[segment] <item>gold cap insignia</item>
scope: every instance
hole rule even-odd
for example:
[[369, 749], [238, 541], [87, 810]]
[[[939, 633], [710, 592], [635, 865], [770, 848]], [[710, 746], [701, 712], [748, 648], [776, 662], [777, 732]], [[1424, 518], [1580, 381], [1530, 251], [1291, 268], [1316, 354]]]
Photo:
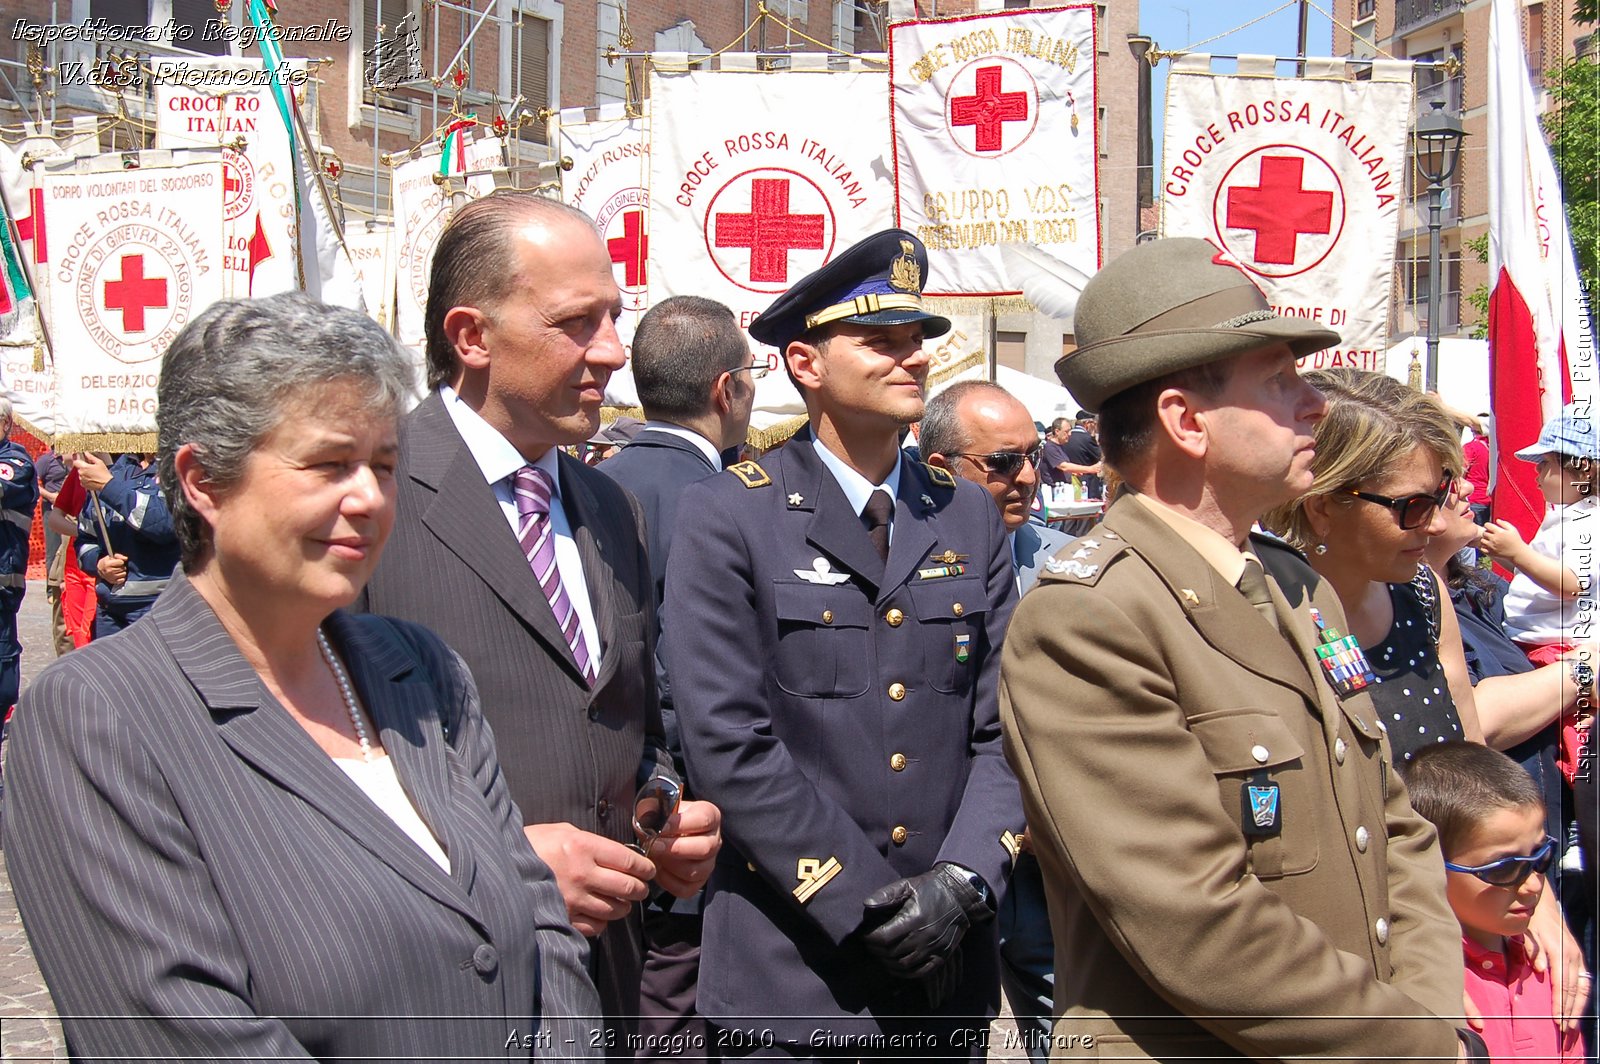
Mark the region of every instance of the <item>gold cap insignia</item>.
[[921, 269], [915, 258], [915, 248], [913, 242], [901, 239], [902, 252], [891, 264], [889, 283], [891, 287], [899, 291], [920, 293], [922, 288]]
[[797, 878], [799, 882], [792, 892], [793, 896], [803, 904], [807, 903], [815, 894], [842, 870], [842, 865], [836, 857], [830, 857], [826, 861], [810, 858], [800, 858], [797, 863]]

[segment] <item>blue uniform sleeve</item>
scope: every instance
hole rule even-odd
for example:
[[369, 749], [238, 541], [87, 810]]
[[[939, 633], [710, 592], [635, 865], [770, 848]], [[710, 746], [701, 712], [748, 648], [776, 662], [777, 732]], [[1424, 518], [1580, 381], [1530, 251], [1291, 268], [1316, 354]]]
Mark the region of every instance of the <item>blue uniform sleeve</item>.
[[134, 479], [114, 476], [100, 492], [101, 504], [114, 510], [124, 518], [129, 529], [136, 535], [150, 542], [167, 544], [176, 542], [176, 535], [171, 516], [158, 484], [151, 478]]
[[9, 513], [22, 514], [31, 525], [32, 514], [39, 496], [37, 475], [32, 461], [19, 449], [15, 458], [8, 456], [6, 464], [10, 469], [10, 475], [0, 479], [0, 508]]
[[74, 547], [80, 569], [91, 576], [98, 576], [98, 562], [105, 553], [105, 546], [101, 542], [99, 530], [94, 514], [95, 500], [91, 497], [83, 506], [78, 516], [78, 531], [74, 541]]

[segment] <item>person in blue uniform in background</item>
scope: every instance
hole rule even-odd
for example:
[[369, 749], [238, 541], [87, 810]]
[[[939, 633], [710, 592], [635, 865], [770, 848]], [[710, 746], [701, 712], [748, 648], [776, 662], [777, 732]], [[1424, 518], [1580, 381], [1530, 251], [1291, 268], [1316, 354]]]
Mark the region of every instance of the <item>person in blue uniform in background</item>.
[[0, 718], [5, 717], [19, 694], [21, 645], [17, 633], [17, 614], [25, 593], [29, 551], [29, 539], [34, 509], [40, 494], [32, 458], [21, 445], [9, 438], [15, 425], [13, 404], [0, 396], [0, 515], [4, 517], [0, 525]]
[[891, 229], [863, 240], [790, 289], [749, 326], [754, 339], [777, 348], [806, 406], [810, 427], [759, 463], [743, 462], [684, 490], [666, 582], [664, 634], [685, 754], [700, 795], [725, 809], [725, 844], [708, 884], [698, 1004], [723, 1055], [804, 1059], [890, 1055], [946, 1059], [981, 1054], [1000, 993], [993, 911], [1022, 823], [1019, 787], [1002, 757], [996, 688], [1000, 637], [1016, 598], [1010, 544], [995, 505], [982, 488], [902, 456], [898, 431], [922, 417], [928, 360], [922, 342], [947, 332], [951, 323], [922, 309], [927, 252], [912, 233]]
[[123, 629], [147, 613], [171, 578], [181, 555], [170, 512], [161, 492], [152, 455], [123, 454], [109, 466], [96, 454], [84, 453], [73, 461], [84, 487], [94, 494], [80, 512], [76, 550], [81, 570], [96, 575], [97, 610], [93, 637], [100, 638]]

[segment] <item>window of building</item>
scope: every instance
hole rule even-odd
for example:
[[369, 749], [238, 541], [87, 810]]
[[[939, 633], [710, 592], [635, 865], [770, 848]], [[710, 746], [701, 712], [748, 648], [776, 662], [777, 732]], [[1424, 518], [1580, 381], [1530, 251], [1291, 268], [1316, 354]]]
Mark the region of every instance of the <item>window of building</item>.
[[996, 331], [996, 364], [1020, 371], [1024, 370], [1026, 359], [1026, 347], [1027, 333], [1018, 331]]
[[1374, 18], [1375, 14], [1376, 0], [1357, 0], [1356, 9], [1356, 17], [1357, 21]]

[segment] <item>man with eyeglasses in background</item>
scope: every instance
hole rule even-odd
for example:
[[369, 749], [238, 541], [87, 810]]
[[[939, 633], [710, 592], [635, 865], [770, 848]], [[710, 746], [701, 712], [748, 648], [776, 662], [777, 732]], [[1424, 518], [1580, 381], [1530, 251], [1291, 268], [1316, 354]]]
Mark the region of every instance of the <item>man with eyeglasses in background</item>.
[[[1026, 593], [1036, 582], [1044, 563], [1072, 541], [1069, 536], [1032, 518], [1032, 503], [1041, 483], [1037, 464], [1041, 449], [1037, 428], [1022, 403], [997, 384], [981, 380], [957, 382], [928, 401], [919, 431], [928, 463], [977, 483], [990, 493], [1008, 530], [1019, 593]], [[1010, 881], [1001, 898], [998, 914], [1002, 983], [1026, 1050], [1035, 1062], [1048, 1058], [1053, 1001], [1054, 950], [1041, 874], [1025, 832], [1020, 836]]]
[[1021, 824], [1017, 783], [1002, 759], [994, 689], [998, 646], [1016, 594], [1007, 533], [989, 497], [944, 469], [910, 461], [899, 448], [899, 430], [923, 417], [928, 357], [922, 342], [949, 330], [950, 322], [922, 308], [927, 251], [910, 232], [888, 229], [846, 250], [781, 296], [749, 328], [755, 339], [778, 349], [809, 414], [809, 427], [759, 463], [742, 462], [687, 489], [680, 504], [666, 589], [664, 636], [687, 761], [701, 796], [723, 808], [727, 839], [708, 888], [698, 1003], [730, 1055], [804, 1059], [890, 1055], [920, 1059], [982, 1058], [1000, 993], [993, 914]]
[[[680, 497], [687, 486], [723, 469], [722, 454], [745, 442], [758, 379], [766, 375], [767, 364], [752, 362], [748, 342], [729, 307], [698, 296], [674, 296], [654, 305], [639, 321], [632, 342], [630, 365], [646, 421], [627, 446], [595, 467], [632, 493], [642, 509], [658, 616]], [[644, 907], [645, 958], [640, 993], [638, 1037], [642, 1046], [700, 1046], [714, 1059], [715, 1048], [695, 1007], [700, 951], [702, 893], [687, 899], [660, 892]], [[666, 741], [688, 795], [694, 793], [683, 759], [670, 681], [658, 635], [655, 665]], [[641, 1059], [663, 1055], [653, 1049]]]
[[1452, 1019], [1462, 1013], [1462, 970], [1436, 834], [1408, 803], [1337, 596], [1295, 550], [1250, 530], [1263, 514], [1311, 489], [1316, 425], [1327, 409], [1323, 395], [1297, 375], [1296, 359], [1338, 343], [1338, 335], [1309, 320], [1277, 317], [1253, 279], [1229, 256], [1204, 240], [1177, 238], [1141, 244], [1107, 265], [1084, 287], [1075, 318], [1079, 347], [1056, 363], [1062, 383], [1099, 416], [1104, 459], [1126, 485], [1098, 525], [1051, 565], [1019, 607], [1006, 641], [1001, 688], [1007, 751], [1022, 784], [1030, 838], [1043, 873], [1057, 947], [1053, 1047], [1058, 1058], [1075, 1054], [1090, 1036], [1101, 1055], [1161, 1059], [1466, 1059], [1482, 1059], [1482, 1040]]

